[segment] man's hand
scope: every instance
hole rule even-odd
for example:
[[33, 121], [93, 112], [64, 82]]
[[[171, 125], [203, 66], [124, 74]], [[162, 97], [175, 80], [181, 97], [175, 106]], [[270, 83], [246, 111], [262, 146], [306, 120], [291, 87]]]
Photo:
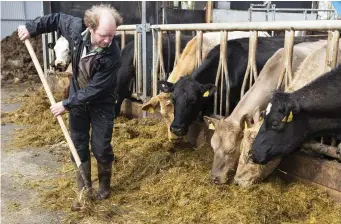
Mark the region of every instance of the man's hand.
[[55, 117], [60, 115], [64, 113], [65, 113], [66, 109], [62, 104], [62, 101], [61, 101], [57, 103], [56, 103], [50, 107], [50, 109], [52, 113]]
[[18, 36], [21, 41], [23, 41], [31, 37], [30, 36], [30, 35], [25, 25], [20, 25], [18, 28]]

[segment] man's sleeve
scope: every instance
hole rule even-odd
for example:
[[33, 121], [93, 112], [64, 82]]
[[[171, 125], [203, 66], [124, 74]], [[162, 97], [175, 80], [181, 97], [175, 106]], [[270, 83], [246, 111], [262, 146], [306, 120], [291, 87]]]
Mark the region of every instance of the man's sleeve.
[[34, 37], [44, 33], [47, 33], [56, 31], [63, 36], [70, 42], [73, 36], [73, 35], [82, 33], [83, 27], [83, 23], [81, 18], [75, 17], [61, 13], [54, 13], [52, 14], [47, 15], [40, 17], [38, 17], [34, 20], [26, 23], [26, 27], [29, 32], [31, 37]]
[[74, 94], [67, 99], [63, 101], [63, 106], [69, 110], [73, 107], [79, 105], [90, 103], [94, 101], [100, 97], [102, 93], [107, 92], [109, 93], [114, 81], [116, 80], [117, 72], [120, 66], [120, 61], [107, 65], [101, 65], [100, 69], [95, 73], [93, 77], [89, 82], [88, 86], [84, 88], [79, 90]]

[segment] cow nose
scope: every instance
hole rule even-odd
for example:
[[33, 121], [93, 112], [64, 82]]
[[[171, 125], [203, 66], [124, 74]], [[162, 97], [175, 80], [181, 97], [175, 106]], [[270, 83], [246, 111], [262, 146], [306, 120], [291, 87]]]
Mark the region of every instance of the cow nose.
[[182, 128], [178, 128], [174, 127], [171, 126], [170, 128], [171, 132], [178, 136], [180, 136], [184, 135], [183, 130]]
[[220, 184], [219, 178], [216, 176], [215, 176], [211, 178], [211, 182], [215, 184]]

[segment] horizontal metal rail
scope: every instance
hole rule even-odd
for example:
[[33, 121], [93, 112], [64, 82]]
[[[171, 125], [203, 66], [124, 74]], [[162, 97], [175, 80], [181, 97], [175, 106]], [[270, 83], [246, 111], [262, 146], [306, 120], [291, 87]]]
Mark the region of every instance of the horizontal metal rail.
[[333, 9], [305, 9], [301, 8], [303, 9], [289, 8], [252, 8], [252, 11], [280, 11], [297, 12], [301, 12], [305, 11], [316, 12], [324, 11], [329, 12], [335, 12], [335, 10]]
[[138, 25], [122, 25], [118, 27], [117, 26], [117, 31], [136, 31], [136, 26]]
[[222, 30], [231, 31], [248, 31], [253, 30], [264, 31], [268, 31], [297, 30], [316, 31], [341, 30], [341, 24], [340, 20], [321, 20], [317, 21], [288, 21], [266, 22], [244, 22], [222, 23], [214, 23], [206, 24], [208, 23], [188, 24], [174, 24], [156, 25], [152, 25], [151, 29], [166, 31], [174, 31], [178, 30], [183, 31], [196, 31], [200, 30], [207, 31], [218, 31]]

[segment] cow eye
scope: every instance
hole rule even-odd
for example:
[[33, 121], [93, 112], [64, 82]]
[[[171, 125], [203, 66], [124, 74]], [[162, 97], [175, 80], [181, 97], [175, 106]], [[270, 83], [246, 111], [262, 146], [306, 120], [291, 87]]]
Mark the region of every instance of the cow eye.
[[277, 121], [274, 121], [272, 124], [272, 128], [277, 128], [279, 124]]

